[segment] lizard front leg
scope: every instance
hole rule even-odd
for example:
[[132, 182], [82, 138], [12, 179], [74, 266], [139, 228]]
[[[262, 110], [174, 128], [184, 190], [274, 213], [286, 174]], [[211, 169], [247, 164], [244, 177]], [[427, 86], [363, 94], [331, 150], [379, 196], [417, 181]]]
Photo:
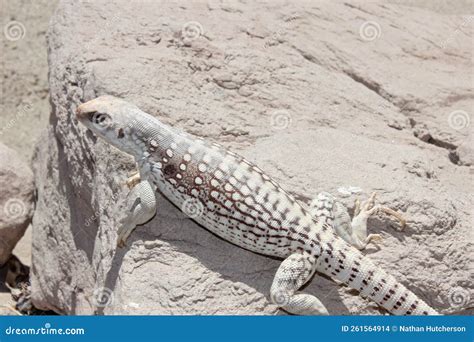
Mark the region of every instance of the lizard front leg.
[[294, 253], [284, 260], [278, 269], [271, 287], [270, 293], [272, 302], [291, 314], [304, 315], [329, 315], [326, 308], [317, 297], [307, 294], [296, 294], [296, 291], [308, 281], [314, 273], [316, 269], [316, 259], [307, 253]]
[[120, 226], [118, 230], [117, 245], [119, 247], [124, 247], [128, 237], [137, 225], [143, 224], [150, 220], [156, 214], [156, 202], [155, 193], [149, 181], [145, 180], [142, 180], [132, 188], [127, 197], [127, 209], [125, 217], [120, 222]]

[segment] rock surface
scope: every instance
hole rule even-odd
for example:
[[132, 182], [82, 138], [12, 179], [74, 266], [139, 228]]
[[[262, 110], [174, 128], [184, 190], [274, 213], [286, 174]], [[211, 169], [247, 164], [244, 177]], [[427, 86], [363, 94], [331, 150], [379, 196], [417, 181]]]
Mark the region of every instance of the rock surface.
[[[303, 202], [308, 203], [320, 190], [340, 195], [351, 210], [355, 196], [346, 195], [352, 187], [362, 188], [361, 198], [377, 189], [380, 201], [404, 213], [409, 225], [403, 233], [383, 217], [370, 220], [370, 232], [385, 236], [380, 250], [371, 247], [365, 252], [435, 308], [444, 313], [467, 313], [473, 305], [472, 258], [472, 167], [449, 156], [472, 135], [471, 119], [474, 96], [471, 85], [472, 51], [467, 43], [472, 37], [472, 20], [394, 4], [350, 4], [326, 2], [286, 4], [273, 2], [256, 4], [208, 2], [174, 5], [163, 2], [61, 2], [49, 30], [50, 91], [53, 108], [49, 129], [35, 154], [35, 171], [39, 194], [34, 220], [33, 271], [33, 300], [37, 307], [67, 314], [275, 314], [278, 309], [268, 301], [269, 288], [280, 261], [252, 253], [225, 242], [192, 222], [160, 196], [157, 217], [132, 233], [127, 249], [115, 249], [117, 225], [126, 193], [125, 179], [134, 166], [132, 159], [92, 136], [73, 117], [78, 104], [107, 93], [127, 99], [165, 122], [224, 145], [253, 161]], [[360, 298], [354, 292], [317, 274], [304, 290], [319, 297], [332, 314], [379, 314], [375, 304]]]
[[29, 166], [19, 159], [18, 155], [15, 151], [0, 143], [0, 224], [0, 266], [4, 264], [8, 259], [16, 244], [24, 234], [30, 223], [33, 215], [34, 205], [34, 189], [33, 174]]

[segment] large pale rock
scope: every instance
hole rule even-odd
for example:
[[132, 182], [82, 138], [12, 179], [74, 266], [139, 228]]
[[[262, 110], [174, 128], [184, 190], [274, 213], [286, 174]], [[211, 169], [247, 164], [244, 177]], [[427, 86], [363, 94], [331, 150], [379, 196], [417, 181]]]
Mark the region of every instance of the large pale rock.
[[[179, 5], [163, 2], [61, 2], [49, 30], [49, 56], [52, 111], [51, 124], [36, 153], [35, 171], [39, 190], [38, 206], [34, 218], [33, 275], [32, 281], [34, 305], [68, 314], [274, 314], [278, 309], [268, 301], [268, 291], [280, 261], [243, 250], [215, 236], [193, 222], [163, 198], [158, 198], [158, 214], [153, 220], [133, 231], [126, 249], [115, 249], [116, 231], [126, 193], [124, 181], [134, 166], [132, 159], [87, 132], [73, 117], [78, 104], [107, 93], [127, 99], [165, 122], [224, 145], [252, 160], [304, 203], [310, 201], [320, 190], [340, 195], [351, 209], [355, 197], [346, 195], [352, 186], [362, 188], [362, 198], [376, 189], [382, 202], [404, 213], [409, 224], [403, 233], [383, 218], [370, 219], [370, 232], [383, 234], [385, 242], [380, 250], [371, 247], [365, 252], [435, 308], [445, 313], [463, 313], [474, 304], [469, 296], [472, 289], [472, 185], [469, 166], [450, 160], [450, 154], [469, 137], [471, 126], [453, 128], [448, 119], [453, 110], [469, 111], [474, 101], [469, 77], [472, 55], [466, 29], [456, 30], [462, 19], [398, 5], [316, 2], [243, 4], [235, 1], [223, 4], [214, 1]], [[303, 291], [319, 296], [331, 314], [379, 313], [377, 307], [343, 286], [317, 275]]]
[[4, 264], [8, 259], [16, 244], [24, 234], [32, 219], [34, 207], [34, 189], [33, 174], [29, 166], [21, 160], [15, 151], [0, 143], [0, 266]]

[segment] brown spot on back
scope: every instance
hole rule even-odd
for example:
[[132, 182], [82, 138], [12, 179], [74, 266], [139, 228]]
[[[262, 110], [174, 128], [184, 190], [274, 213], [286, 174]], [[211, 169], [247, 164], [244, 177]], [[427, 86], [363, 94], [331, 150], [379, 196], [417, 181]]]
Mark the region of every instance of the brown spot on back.
[[167, 164], [163, 169], [163, 172], [165, 176], [171, 176], [176, 172], [176, 168], [175, 165], [171, 164]]

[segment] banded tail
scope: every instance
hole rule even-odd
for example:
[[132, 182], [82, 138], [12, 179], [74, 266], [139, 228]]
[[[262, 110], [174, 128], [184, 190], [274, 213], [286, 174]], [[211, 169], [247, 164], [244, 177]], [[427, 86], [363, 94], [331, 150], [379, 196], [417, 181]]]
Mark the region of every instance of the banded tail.
[[350, 287], [359, 291], [362, 297], [368, 297], [394, 315], [440, 315], [437, 311], [432, 308], [389, 274], [381, 268], [375, 265], [372, 260], [339, 238], [336, 238], [330, 242], [330, 248], [323, 248], [322, 259], [320, 266], [320, 270], [324, 273], [344, 283]]

